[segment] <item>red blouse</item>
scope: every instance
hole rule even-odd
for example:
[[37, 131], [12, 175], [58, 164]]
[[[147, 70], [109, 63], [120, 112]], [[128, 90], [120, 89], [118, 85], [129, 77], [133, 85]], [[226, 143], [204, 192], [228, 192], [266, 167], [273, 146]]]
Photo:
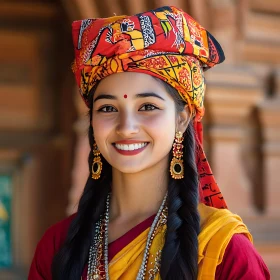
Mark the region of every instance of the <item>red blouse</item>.
[[[271, 278], [267, 267], [261, 257], [248, 239], [243, 234], [235, 234], [232, 238], [226, 249], [222, 263], [217, 267], [215, 280], [236, 280], [267, 280]], [[66, 237], [68, 228], [74, 216], [74, 214], [66, 219], [56, 224], [48, 229], [38, 244], [36, 250], [30, 269], [28, 280], [51, 280], [51, 265], [53, 257], [62, 245]], [[123, 248], [153, 223], [154, 215], [141, 223], [116, 240], [109, 244], [109, 261]], [[86, 279], [86, 267], [83, 273], [83, 279]]]

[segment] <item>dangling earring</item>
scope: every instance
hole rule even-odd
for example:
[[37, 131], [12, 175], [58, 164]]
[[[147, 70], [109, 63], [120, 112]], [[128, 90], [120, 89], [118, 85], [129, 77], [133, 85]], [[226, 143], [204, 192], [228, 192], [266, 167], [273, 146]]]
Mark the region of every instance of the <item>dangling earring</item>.
[[100, 155], [100, 152], [98, 148], [96, 143], [94, 143], [93, 147], [93, 151], [94, 157], [92, 167], [92, 178], [96, 180], [100, 178], [101, 173], [102, 169], [102, 163]]
[[170, 164], [170, 172], [173, 179], [180, 179], [184, 178], [184, 169], [183, 160], [181, 159], [183, 155], [183, 148], [184, 146], [182, 144], [184, 138], [182, 132], [178, 131], [175, 136], [175, 141], [173, 145], [173, 158]]

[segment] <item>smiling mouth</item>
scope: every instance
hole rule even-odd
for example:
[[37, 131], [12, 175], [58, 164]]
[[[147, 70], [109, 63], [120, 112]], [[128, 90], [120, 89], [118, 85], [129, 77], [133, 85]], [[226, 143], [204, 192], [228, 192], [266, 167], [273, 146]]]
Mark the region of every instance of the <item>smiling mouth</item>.
[[132, 151], [136, 150], [141, 149], [148, 145], [148, 142], [144, 142], [144, 143], [126, 144], [118, 144], [114, 143], [113, 145], [119, 150], [126, 151]]

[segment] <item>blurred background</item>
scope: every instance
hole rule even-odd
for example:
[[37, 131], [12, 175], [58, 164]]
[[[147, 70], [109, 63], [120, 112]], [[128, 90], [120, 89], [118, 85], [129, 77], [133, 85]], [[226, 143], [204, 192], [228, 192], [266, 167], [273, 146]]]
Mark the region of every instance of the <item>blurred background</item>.
[[123, 14], [133, 14], [165, 5], [174, 5], [186, 11], [212, 33], [223, 46], [226, 56], [226, 63], [207, 72], [206, 113], [204, 120], [205, 148], [214, 173], [230, 209], [241, 215], [253, 234], [255, 244], [271, 271], [272, 279], [280, 279], [280, 54], [280, 1], [275, 0], [114, 0], [0, 0], [0, 204], [0, 279], [26, 279], [31, 260], [37, 243], [46, 229], [54, 223], [74, 212], [88, 174], [87, 158], [89, 151], [87, 136], [88, 121], [86, 108], [78, 94], [70, 67], [74, 57], [72, 46], [71, 25], [73, 20], [94, 17], [105, 17]]

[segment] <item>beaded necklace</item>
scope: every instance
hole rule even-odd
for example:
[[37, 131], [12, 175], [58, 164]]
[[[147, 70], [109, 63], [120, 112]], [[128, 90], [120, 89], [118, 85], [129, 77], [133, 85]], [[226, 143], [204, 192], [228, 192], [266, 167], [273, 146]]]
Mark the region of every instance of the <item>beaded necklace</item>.
[[[90, 245], [89, 255], [87, 276], [87, 280], [104, 280], [110, 280], [109, 273], [108, 250], [108, 233], [109, 221], [110, 199], [110, 194], [108, 194], [106, 202], [106, 209], [105, 213], [96, 224], [94, 237], [91, 247]], [[149, 255], [149, 251], [157, 229], [161, 224], [166, 224], [167, 220], [167, 208], [166, 204], [167, 194], [166, 194], [150, 228], [147, 239], [143, 257], [141, 265], [137, 275], [136, 280], [144, 280], [146, 274], [147, 266]], [[104, 253], [104, 265], [102, 265], [102, 257]]]

